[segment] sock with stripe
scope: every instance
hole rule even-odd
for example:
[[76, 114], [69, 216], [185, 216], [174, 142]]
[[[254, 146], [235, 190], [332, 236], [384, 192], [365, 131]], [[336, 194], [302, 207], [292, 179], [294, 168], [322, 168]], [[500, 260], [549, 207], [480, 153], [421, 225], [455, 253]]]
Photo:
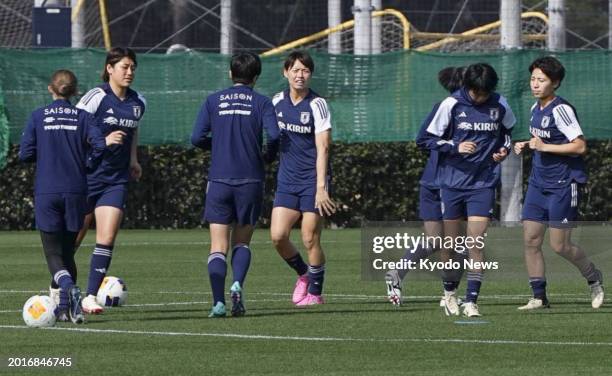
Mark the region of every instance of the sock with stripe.
[[456, 270], [450, 269], [444, 269], [441, 273], [443, 288], [445, 295], [453, 294], [457, 289], [459, 285], [460, 275]]
[[250, 265], [251, 257], [251, 253], [250, 248], [244, 244], [240, 244], [235, 246], [232, 252], [232, 257], [231, 261], [233, 277], [234, 281], [238, 281], [242, 287], [244, 285], [244, 281]]
[[591, 261], [588, 266], [583, 270], [581, 270], [581, 272], [582, 276], [586, 279], [589, 285], [593, 284], [597, 282], [601, 282], [602, 278], [600, 270], [599, 271]]
[[111, 262], [113, 249], [113, 245], [96, 244], [96, 245], [91, 258], [90, 270], [88, 284], [87, 295], [97, 295], [100, 286], [109, 269]]
[[226, 256], [221, 252], [214, 252], [209, 255], [207, 264], [209, 276], [209, 278], [213, 296], [213, 306], [215, 306], [217, 302], [221, 302], [225, 305], [225, 298], [224, 293], [225, 281], [227, 270]]
[[545, 277], [529, 277], [529, 281], [533, 294], [534, 298], [543, 300], [544, 304], [548, 302], [546, 294], [546, 289], [547, 283]]
[[307, 273], [308, 271], [308, 266], [304, 261], [300, 254], [301, 253], [296, 253], [296, 255], [288, 259], [285, 259], [285, 262], [294, 270], [295, 270], [298, 275], [301, 276]]
[[72, 278], [67, 270], [64, 269], [57, 271], [53, 277], [53, 279], [61, 289], [60, 293], [60, 297], [59, 310], [67, 310], [69, 307], [69, 301], [68, 294], [70, 290], [74, 285], [73, 279]]
[[314, 295], [320, 295], [322, 294], [324, 278], [325, 269], [325, 265], [324, 264], [320, 265], [310, 265], [308, 268], [308, 280], [309, 278], [308, 293]]
[[477, 303], [477, 301], [479, 294], [482, 282], [483, 274], [482, 272], [473, 272], [467, 271], [467, 276], [466, 301], [466, 302]]

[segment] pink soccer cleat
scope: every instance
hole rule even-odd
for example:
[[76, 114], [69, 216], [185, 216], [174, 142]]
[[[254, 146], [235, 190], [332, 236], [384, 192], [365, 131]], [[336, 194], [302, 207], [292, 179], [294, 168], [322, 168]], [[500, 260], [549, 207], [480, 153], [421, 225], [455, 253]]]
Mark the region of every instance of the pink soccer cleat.
[[324, 300], [322, 296], [323, 295], [315, 295], [308, 293], [300, 302], [296, 303], [296, 306], [302, 308], [312, 305], [315, 305], [324, 304]]
[[308, 278], [307, 273], [303, 275], [298, 277], [294, 289], [292, 299], [293, 304], [297, 304], [303, 300], [307, 295], [308, 283]]

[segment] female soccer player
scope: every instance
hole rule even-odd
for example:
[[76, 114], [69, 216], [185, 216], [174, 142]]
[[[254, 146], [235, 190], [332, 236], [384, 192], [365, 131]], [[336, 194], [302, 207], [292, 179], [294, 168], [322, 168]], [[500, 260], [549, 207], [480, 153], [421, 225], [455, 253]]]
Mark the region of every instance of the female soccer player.
[[[494, 92], [499, 78], [494, 69], [489, 64], [479, 63], [468, 66], [464, 74], [463, 88], [444, 100], [441, 104], [427, 128], [428, 148], [443, 153], [440, 176], [441, 192], [445, 236], [450, 236], [455, 239], [462, 234], [461, 220], [466, 214], [468, 219], [466, 234], [470, 239], [482, 239], [493, 211], [495, 188], [500, 178], [500, 162], [506, 157], [511, 146], [510, 139], [511, 130], [516, 120], [505, 98]], [[469, 317], [480, 316], [477, 301], [481, 285], [483, 269], [478, 268], [468, 269], [467, 278], [467, 288], [463, 314]], [[456, 281], [445, 280], [443, 284], [445, 292], [444, 303], [444, 310], [447, 315], [460, 315], [456, 295]], [[469, 260], [473, 262], [483, 261], [483, 247], [476, 246], [483, 243], [474, 241], [468, 248]]]
[[586, 280], [590, 288], [593, 308], [599, 308], [603, 303], [604, 295], [602, 274], [589, 259], [583, 250], [571, 241], [571, 230], [578, 215], [579, 185], [587, 182], [587, 176], [582, 156], [586, 153], [586, 143], [575, 110], [571, 104], [555, 94], [565, 75], [565, 69], [559, 61], [552, 57], [544, 57], [535, 60], [530, 66], [530, 85], [533, 95], [537, 100], [531, 109], [530, 140], [516, 143], [514, 149], [518, 155], [527, 147], [534, 151], [531, 174], [522, 212], [524, 234], [525, 260], [533, 295], [527, 304], [518, 308], [520, 310], [531, 310], [549, 307], [546, 291], [545, 264], [541, 246], [543, 242], [547, 225], [550, 229], [550, 244], [552, 249], [575, 266]]
[[[70, 70], [57, 70], [52, 76], [48, 89], [53, 99], [52, 103], [33, 112], [23, 133], [19, 153], [20, 160], [26, 162], [36, 162], [35, 193], [35, 215], [36, 225], [39, 230], [49, 270], [55, 283], [60, 287], [58, 310], [56, 314], [59, 321], [71, 321], [76, 324], [84, 323], [84, 318], [81, 309], [81, 292], [76, 283], [77, 272], [74, 256], [76, 235], [82, 227], [85, 212], [87, 187], [86, 180], [87, 149], [93, 149], [92, 155], [98, 155], [104, 150], [106, 142], [95, 126], [94, 120], [89, 114], [74, 107], [68, 100], [77, 93], [77, 79]], [[113, 143], [113, 136], [106, 140]]]
[[[420, 179], [419, 200], [419, 216], [424, 222], [424, 234], [429, 237], [440, 237], [444, 235], [443, 228], [439, 178], [439, 154], [434, 144]], [[402, 305], [402, 290], [401, 283], [409, 271], [407, 268], [400, 270], [391, 270], [386, 273], [385, 278], [388, 300], [394, 305]], [[438, 83], [451, 94], [461, 88], [465, 67], [447, 67], [438, 72]], [[412, 261], [417, 261], [431, 255], [437, 250], [435, 244], [430, 244], [425, 249], [407, 250], [402, 259]], [[430, 113], [422, 124], [417, 137], [417, 145], [428, 150], [427, 144], [426, 129], [441, 104], [437, 102]], [[450, 252], [442, 249], [441, 261], [446, 261], [451, 258]], [[461, 272], [453, 276], [444, 277], [448, 280], [460, 280]]]
[[[195, 123], [191, 139], [193, 145], [202, 148], [213, 147], [206, 197], [204, 219], [210, 223], [211, 245], [208, 261], [208, 269], [214, 304], [208, 317], [224, 317], [226, 313], [224, 291], [227, 265], [226, 258], [231, 243], [233, 280], [230, 290], [232, 303], [231, 316], [241, 316], [245, 314], [243, 289], [246, 275], [250, 265], [251, 253], [249, 246], [255, 225], [260, 215], [263, 197], [264, 161], [274, 157], [262, 155], [262, 130], [266, 132], [268, 146], [267, 153], [275, 154], [279, 133], [273, 106], [270, 99], [252, 90], [261, 72], [261, 63], [259, 57], [252, 53], [239, 53], [232, 57], [230, 65], [230, 77], [234, 85], [227, 89], [211, 94], [203, 104]], [[208, 135], [212, 132], [212, 140]]]
[[[284, 63], [284, 74], [290, 88], [275, 95], [272, 100], [281, 131], [280, 148], [280, 164], [271, 221], [271, 239], [279, 254], [298, 275], [292, 298], [293, 303], [299, 307], [325, 303], [322, 295], [325, 267], [325, 257], [320, 242], [322, 228], [324, 223], [323, 216], [333, 214], [336, 208], [329, 194], [330, 171], [329, 164], [329, 149], [331, 141], [331, 117], [326, 101], [308, 87], [315, 67], [312, 58], [305, 52], [297, 51], [289, 54]], [[296, 248], [289, 239], [291, 228], [302, 217], [301, 227], [302, 241], [307, 251], [309, 266], [305, 263]]]
[[105, 151], [100, 161], [87, 176], [88, 188], [88, 213], [85, 219], [85, 224], [78, 237], [77, 244], [82, 241], [95, 215], [96, 229], [96, 243], [91, 260], [87, 294], [82, 303], [83, 311], [89, 314], [103, 313], [103, 309], [95, 300], [99, 287], [109, 268], [115, 240], [123, 215], [127, 193], [127, 184], [130, 179], [138, 180], [141, 176], [142, 171], [137, 159], [138, 125], [145, 111], [146, 103], [145, 99], [130, 87], [134, 79], [137, 63], [135, 54], [131, 49], [117, 47], [108, 51], [102, 74], [104, 84], [89, 91], [81, 99], [77, 106], [93, 115], [103, 135], [113, 134], [117, 143]]

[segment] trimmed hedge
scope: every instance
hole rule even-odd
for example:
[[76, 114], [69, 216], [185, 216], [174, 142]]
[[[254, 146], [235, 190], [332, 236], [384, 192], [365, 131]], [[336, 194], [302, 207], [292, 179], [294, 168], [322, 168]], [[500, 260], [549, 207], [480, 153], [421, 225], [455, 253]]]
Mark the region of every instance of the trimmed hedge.
[[[345, 227], [358, 227], [363, 219], [384, 221], [418, 220], [418, 181], [427, 156], [415, 146], [414, 142], [398, 142], [394, 143], [334, 144], [332, 151], [332, 169], [333, 173], [332, 196], [339, 206], [339, 210], [329, 221], [332, 226]], [[141, 182], [130, 184], [128, 203], [123, 224], [123, 228], [191, 228], [201, 226], [206, 171], [211, 154], [178, 146], [141, 146], [139, 150], [139, 159], [144, 171]], [[20, 230], [33, 228], [33, 166], [19, 163], [17, 159], [17, 146], [12, 146], [8, 156], [6, 168], [0, 172], [0, 230]], [[585, 189], [580, 209], [582, 220], [608, 220], [612, 218], [612, 141], [589, 141], [589, 152], [586, 159], [589, 172], [589, 182]], [[272, 203], [277, 163], [268, 168], [264, 208], [261, 220], [261, 226], [268, 226]], [[529, 157], [525, 158], [525, 184], [529, 171]]]

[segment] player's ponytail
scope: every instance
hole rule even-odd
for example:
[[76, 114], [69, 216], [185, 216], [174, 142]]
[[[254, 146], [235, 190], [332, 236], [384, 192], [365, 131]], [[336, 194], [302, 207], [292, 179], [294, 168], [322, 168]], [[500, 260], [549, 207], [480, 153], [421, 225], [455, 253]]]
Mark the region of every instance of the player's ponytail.
[[109, 82], [110, 78], [109, 74], [107, 70], [107, 66], [109, 65], [113, 66], [124, 58], [128, 58], [132, 60], [135, 66], [137, 66], [136, 54], [132, 49], [128, 48], [118, 47], [114, 47], [107, 53], [104, 66], [102, 72], [101, 77], [104, 82]]
[[443, 69], [438, 72], [438, 80], [441, 86], [447, 90], [448, 92], [452, 93], [462, 87], [463, 81], [463, 76], [465, 72], [465, 67], [448, 67]]
[[58, 96], [63, 98], [68, 99], [73, 96], [76, 95], [78, 82], [76, 77], [72, 71], [62, 69], [54, 72], [50, 80], [49, 86], [54, 93]]

